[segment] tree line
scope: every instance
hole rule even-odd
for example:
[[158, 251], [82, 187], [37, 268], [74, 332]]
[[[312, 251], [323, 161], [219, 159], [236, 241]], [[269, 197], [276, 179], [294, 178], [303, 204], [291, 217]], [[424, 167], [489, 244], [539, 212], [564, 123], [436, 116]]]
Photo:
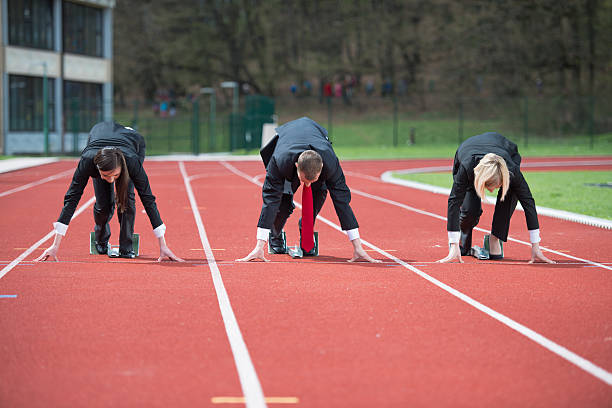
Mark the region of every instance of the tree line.
[[114, 11], [114, 74], [115, 92], [118, 97], [140, 96], [151, 100], [159, 89], [171, 89], [180, 95], [202, 86], [211, 86], [223, 81], [235, 81], [249, 86], [256, 93], [273, 96], [287, 91], [290, 83], [309, 81], [317, 84], [335, 78], [350, 75], [360, 83], [363, 77], [375, 78], [377, 82], [404, 83], [408, 93], [418, 98], [434, 84], [436, 91], [452, 95], [468, 95], [486, 90], [493, 96], [514, 96], [538, 92], [574, 97], [609, 93], [612, 81], [612, 0], [251, 0], [119, 0]]

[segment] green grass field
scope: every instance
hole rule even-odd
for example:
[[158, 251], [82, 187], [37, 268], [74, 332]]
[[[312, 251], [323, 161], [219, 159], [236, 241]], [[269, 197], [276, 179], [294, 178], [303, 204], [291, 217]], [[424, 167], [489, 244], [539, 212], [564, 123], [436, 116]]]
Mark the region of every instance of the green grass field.
[[[567, 171], [551, 172], [527, 171], [523, 173], [537, 204], [541, 206], [573, 212], [597, 217], [612, 220], [612, 188], [591, 186], [586, 184], [599, 184], [612, 183], [612, 171]], [[450, 173], [424, 173], [420, 174], [396, 175], [396, 177], [442, 187], [450, 188], [452, 184], [452, 177]]]
[[[432, 114], [400, 114], [395, 133], [393, 118], [388, 114], [375, 113], [358, 116], [335, 116], [330, 124], [325, 114], [312, 117], [328, 129], [335, 150], [341, 159], [429, 158], [453, 157], [459, 142], [473, 135], [490, 131], [496, 131], [511, 139], [519, 146], [519, 150], [523, 156], [566, 156], [589, 155], [612, 155], [612, 133], [598, 134], [591, 138], [584, 134], [540, 136], [531, 132], [525, 141], [524, 132], [499, 120], [485, 120], [465, 119], [459, 128], [459, 120]], [[146, 137], [148, 154], [166, 154], [170, 152], [190, 153], [194, 149], [191, 137], [193, 128], [192, 113], [187, 110], [180, 112], [173, 119], [156, 117], [150, 110], [142, 110], [137, 120], [138, 130]], [[219, 111], [215, 125], [215, 139], [209, 137], [208, 114], [202, 110], [199, 117], [200, 153], [229, 151], [229, 131], [227, 115]], [[114, 119], [126, 125], [133, 125], [133, 111], [116, 111]], [[257, 149], [237, 149], [233, 154], [259, 154]], [[294, 118], [281, 114], [281, 123]], [[410, 144], [412, 133], [414, 137], [414, 144]]]

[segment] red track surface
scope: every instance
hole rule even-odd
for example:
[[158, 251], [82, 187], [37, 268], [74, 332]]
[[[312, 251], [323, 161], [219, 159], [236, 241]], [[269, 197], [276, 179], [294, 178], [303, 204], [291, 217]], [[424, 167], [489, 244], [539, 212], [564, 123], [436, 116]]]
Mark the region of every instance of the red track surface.
[[[246, 255], [254, 245], [261, 200], [260, 188], [218, 162], [185, 162], [202, 221], [234, 313], [265, 397], [296, 397], [303, 407], [514, 406], [612, 407], [612, 386], [381, 254], [370, 252], [385, 264], [346, 263], [352, 252], [345, 236], [319, 219], [316, 226], [321, 240], [321, 256], [297, 261], [282, 255], [270, 255], [271, 262], [235, 263], [234, 259]], [[155, 262], [159, 250], [139, 201], [136, 230], [141, 233], [141, 257], [131, 262], [88, 255], [88, 232], [92, 227], [91, 207], [72, 221], [60, 251], [60, 262], [31, 263], [52, 241], [48, 240], [0, 279], [0, 297], [0, 308], [0, 406], [219, 406], [211, 398], [222, 396], [242, 397], [243, 392], [213, 283], [183, 179], [176, 162], [146, 162], [146, 167], [167, 230], [166, 239], [174, 252], [188, 260], [186, 264]], [[480, 262], [468, 257], [463, 265], [432, 263], [446, 255], [445, 221], [363, 196], [363, 192], [445, 217], [446, 197], [373, 180], [386, 170], [449, 165], [449, 160], [344, 161], [362, 239], [602, 368], [608, 376], [612, 370], [612, 271], [553, 254], [557, 265], [528, 265], [529, 246], [508, 241], [503, 262]], [[70, 175], [1, 197], [0, 260], [3, 268], [48, 233], [61, 208]], [[611, 267], [612, 231], [541, 216], [542, 246]], [[68, 161], [0, 175], [0, 193], [72, 168], [76, 163]], [[528, 242], [523, 213], [517, 212], [511, 224], [511, 237]], [[263, 176], [263, 166], [257, 162], [229, 162], [250, 177]], [[286, 227], [290, 244], [297, 241], [298, 208]], [[320, 216], [337, 224], [332, 204], [327, 202]], [[479, 226], [488, 230], [493, 212], [487, 205]], [[89, 186], [80, 203], [85, 203], [94, 193]], [[525, 163], [563, 160], [559, 159], [526, 159]], [[610, 164], [579, 169], [612, 169]], [[112, 221], [113, 233], [117, 236], [119, 223]], [[475, 242], [482, 240], [483, 233], [475, 232]]]

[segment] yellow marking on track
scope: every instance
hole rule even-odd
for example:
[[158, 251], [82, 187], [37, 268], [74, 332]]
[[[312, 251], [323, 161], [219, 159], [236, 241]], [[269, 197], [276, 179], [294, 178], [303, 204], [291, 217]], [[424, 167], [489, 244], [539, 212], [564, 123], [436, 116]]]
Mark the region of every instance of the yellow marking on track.
[[[245, 397], [231, 397], [223, 396], [221, 397], [215, 397], [211, 398], [211, 402], [215, 404], [227, 404], [246, 403]], [[296, 397], [265, 397], [264, 399], [266, 403], [271, 404], [295, 404], [299, 403], [299, 399]]]

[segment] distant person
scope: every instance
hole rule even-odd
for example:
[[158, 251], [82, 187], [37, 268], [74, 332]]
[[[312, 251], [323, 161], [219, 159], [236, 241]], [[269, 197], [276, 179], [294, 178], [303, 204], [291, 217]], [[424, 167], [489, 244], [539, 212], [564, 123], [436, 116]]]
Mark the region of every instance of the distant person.
[[[257, 242], [253, 251], [239, 261], [249, 261], [255, 259], [267, 260], [264, 253], [265, 244], [268, 240], [273, 254], [287, 254], [287, 248], [282, 237], [283, 227], [294, 209], [293, 196], [300, 186], [304, 189], [311, 189], [313, 209], [312, 224], [321, 209], [329, 192], [342, 229], [346, 233], [353, 247], [353, 255], [349, 263], [362, 258], [370, 262], [379, 262], [366, 253], [362, 247], [359, 235], [357, 220], [350, 206], [351, 194], [338, 159], [327, 136], [327, 130], [311, 119], [304, 117], [284, 124], [276, 129], [277, 135], [265, 146], [261, 149], [261, 154], [266, 170], [266, 175], [262, 190], [263, 203], [257, 228]], [[303, 251], [308, 255], [315, 251], [307, 248]], [[300, 236], [302, 229], [302, 222], [300, 218]]]
[[471, 137], [462, 143], [456, 151], [453, 168], [453, 183], [448, 202], [447, 225], [448, 237], [450, 245], [449, 254], [437, 262], [447, 262], [455, 260], [462, 262], [461, 256], [471, 255], [472, 230], [478, 223], [483, 211], [481, 201], [485, 199], [485, 189], [491, 192], [499, 188], [494, 211], [491, 233], [489, 237], [489, 259], [503, 259], [503, 248], [500, 241], [507, 242], [511, 217], [519, 200], [524, 210], [532, 248], [530, 263], [540, 260], [549, 263], [556, 263], [543, 255], [539, 247], [540, 235], [536, 206], [528, 185], [520, 170], [521, 157], [515, 144], [498, 133], [491, 132]]
[[368, 80], [366, 83], [365, 88], [366, 94], [367, 96], [371, 96], [374, 92], [375, 86], [374, 88], [374, 83], [372, 80]]
[[327, 80], [324, 84], [323, 89], [323, 96], [326, 98], [331, 98], [333, 95], [332, 84], [328, 81]]
[[117, 205], [120, 228], [119, 239], [119, 258], [135, 258], [133, 247], [133, 233], [136, 210], [135, 205], [134, 186], [137, 190], [160, 246], [159, 262], [166, 257], [174, 261], [184, 261], [173, 254], [166, 244], [164, 236], [166, 229], [158, 211], [155, 197], [152, 193], [148, 178], [143, 166], [145, 155], [145, 142], [143, 137], [134, 130], [111, 121], [95, 124], [90, 132], [87, 144], [82, 153], [68, 190], [64, 198], [64, 206], [58, 219], [54, 224], [55, 238], [53, 245], [44, 251], [37, 261], [44, 261], [51, 257], [58, 261], [57, 255], [62, 237], [66, 234], [68, 226], [90, 177], [92, 179], [96, 200], [93, 208], [95, 244], [98, 254], [108, 254], [110, 249], [109, 240], [111, 234], [109, 223]]

